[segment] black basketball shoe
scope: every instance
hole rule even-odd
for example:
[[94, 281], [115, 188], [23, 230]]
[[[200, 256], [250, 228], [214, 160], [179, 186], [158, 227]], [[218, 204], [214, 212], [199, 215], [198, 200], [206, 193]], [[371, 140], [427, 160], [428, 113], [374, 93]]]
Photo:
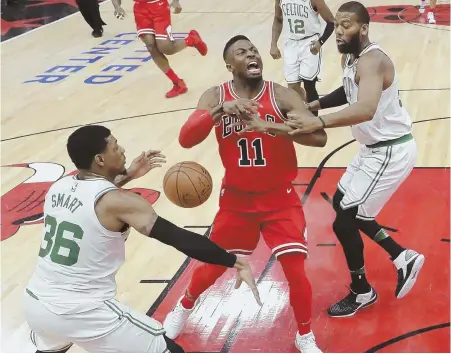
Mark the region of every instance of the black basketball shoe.
[[370, 292], [362, 294], [356, 294], [351, 288], [349, 294], [344, 298], [336, 303], [330, 306], [327, 311], [330, 317], [348, 317], [353, 316], [356, 312], [373, 304], [377, 301], [378, 296], [373, 287]]

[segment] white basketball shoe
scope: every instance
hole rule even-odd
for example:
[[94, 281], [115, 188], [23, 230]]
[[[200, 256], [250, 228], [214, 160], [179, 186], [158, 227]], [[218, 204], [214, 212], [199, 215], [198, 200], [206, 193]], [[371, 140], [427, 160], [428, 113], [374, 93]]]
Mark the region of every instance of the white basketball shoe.
[[312, 331], [310, 331], [310, 332], [304, 335], [300, 335], [298, 331], [296, 334], [295, 345], [298, 350], [302, 353], [322, 353], [322, 352], [317, 345], [315, 337]]
[[398, 299], [403, 297], [408, 294], [414, 285], [417, 279], [418, 275], [420, 271], [423, 266], [425, 259], [424, 255], [420, 254], [415, 251], [407, 249], [402, 252], [393, 262], [397, 269], [398, 281], [397, 286], [395, 291], [395, 295]]
[[192, 309], [186, 309], [182, 306], [181, 301], [183, 299], [183, 295], [178, 301], [174, 308], [172, 310], [166, 317], [164, 321], [163, 326], [166, 331], [166, 336], [171, 339], [175, 339], [182, 333], [185, 326], [186, 322], [190, 315], [193, 311], [198, 303], [199, 298], [196, 301]]

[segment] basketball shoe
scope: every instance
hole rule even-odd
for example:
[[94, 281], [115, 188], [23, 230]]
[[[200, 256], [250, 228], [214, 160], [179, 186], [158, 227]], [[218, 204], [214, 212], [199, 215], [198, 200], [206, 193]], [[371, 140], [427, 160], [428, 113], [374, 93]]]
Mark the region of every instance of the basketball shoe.
[[193, 311], [198, 303], [198, 298], [194, 305], [191, 309], [185, 309], [181, 303], [184, 296], [182, 296], [178, 301], [174, 308], [172, 310], [167, 316], [164, 320], [163, 327], [166, 331], [166, 336], [171, 339], [177, 338], [183, 331], [186, 322], [189, 316]]
[[185, 40], [188, 46], [192, 46], [197, 49], [199, 53], [203, 56], [207, 55], [208, 49], [208, 48], [206, 44], [201, 37], [199, 33], [195, 30], [191, 30], [188, 35], [188, 36]]
[[313, 332], [310, 332], [304, 335], [300, 335], [298, 331], [296, 334], [295, 343], [296, 348], [302, 353], [322, 353], [322, 351], [318, 348]]
[[189, 90], [188, 89], [184, 81], [185, 80], [180, 79], [177, 83], [173, 83], [173, 86], [171, 90], [166, 93], [165, 97], [168, 98], [173, 98], [183, 94], [187, 92]]
[[407, 249], [402, 252], [393, 262], [397, 270], [398, 280], [397, 286], [395, 292], [395, 296], [399, 299], [403, 297], [408, 294], [414, 285], [417, 279], [417, 277], [424, 263], [425, 259], [424, 255], [418, 253], [412, 250]]
[[369, 306], [373, 304], [377, 301], [378, 296], [373, 287], [368, 293], [359, 294], [355, 292], [350, 288], [350, 293], [346, 297], [334, 304], [329, 307], [327, 311], [330, 317], [348, 317], [352, 316], [360, 310]]

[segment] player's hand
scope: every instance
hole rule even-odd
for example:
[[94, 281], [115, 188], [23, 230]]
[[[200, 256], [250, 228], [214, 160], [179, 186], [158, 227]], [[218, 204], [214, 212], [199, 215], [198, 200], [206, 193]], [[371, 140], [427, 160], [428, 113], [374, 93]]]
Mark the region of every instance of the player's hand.
[[135, 179], [139, 178], [143, 176], [153, 169], [162, 166], [162, 164], [166, 162], [165, 157], [160, 151], [153, 150], [149, 150], [148, 152], [143, 152], [137, 157], [133, 160], [128, 170], [127, 169], [127, 174], [130, 178]]
[[223, 103], [223, 113], [230, 115], [236, 115], [239, 119], [244, 119], [248, 116], [255, 115], [253, 114], [258, 114], [258, 108], [262, 107], [262, 105], [254, 100], [246, 99], [239, 99], [232, 101], [227, 101]]
[[181, 4], [180, 6], [179, 0], [174, 0], [172, 1], [170, 6], [174, 9], [174, 13], [177, 14], [181, 13], [182, 9]]
[[290, 135], [303, 134], [307, 134], [324, 128], [322, 122], [318, 117], [311, 115], [302, 115], [298, 113], [288, 113], [287, 116], [288, 119], [285, 124], [295, 130], [288, 133]]
[[281, 54], [280, 51], [277, 46], [271, 46], [270, 53], [270, 54], [273, 58], [274, 59], [279, 59], [281, 58]]
[[268, 129], [268, 122], [260, 118], [260, 114], [256, 114], [252, 115], [233, 123], [232, 125], [235, 126], [240, 126], [244, 125], [244, 128], [237, 134], [240, 135], [251, 131], [256, 132], [266, 132]]
[[115, 17], [119, 19], [123, 20], [126, 15], [126, 14], [123, 8], [119, 6], [120, 7], [116, 7], [114, 13]]
[[314, 41], [310, 43], [310, 51], [313, 55], [317, 55], [319, 52], [321, 48], [321, 43], [318, 41]]
[[250, 287], [257, 302], [261, 307], [262, 304], [255, 280], [253, 275], [252, 270], [248, 262], [242, 259], [238, 258], [237, 259], [234, 267], [237, 268], [235, 289], [238, 289], [241, 285], [243, 281]]

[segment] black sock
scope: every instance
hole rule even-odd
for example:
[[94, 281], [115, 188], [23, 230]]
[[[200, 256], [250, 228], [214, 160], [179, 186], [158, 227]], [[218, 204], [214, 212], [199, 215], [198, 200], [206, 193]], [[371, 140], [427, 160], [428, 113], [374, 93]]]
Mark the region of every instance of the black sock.
[[365, 271], [364, 267], [361, 268], [355, 271], [350, 271], [352, 281], [351, 286], [352, 291], [359, 294], [366, 293], [368, 293], [371, 289], [371, 287], [366, 278]]
[[391, 238], [385, 231], [385, 230], [381, 229], [381, 231], [377, 234], [385, 233], [385, 237], [381, 238], [378, 242], [376, 239], [376, 241], [386, 252], [388, 252], [393, 260], [397, 258], [405, 249]]
[[357, 219], [358, 223], [359, 229], [363, 232], [382, 247], [387, 253], [389, 253], [392, 259], [396, 259], [405, 249], [391, 238], [389, 235], [375, 220], [367, 221]]

